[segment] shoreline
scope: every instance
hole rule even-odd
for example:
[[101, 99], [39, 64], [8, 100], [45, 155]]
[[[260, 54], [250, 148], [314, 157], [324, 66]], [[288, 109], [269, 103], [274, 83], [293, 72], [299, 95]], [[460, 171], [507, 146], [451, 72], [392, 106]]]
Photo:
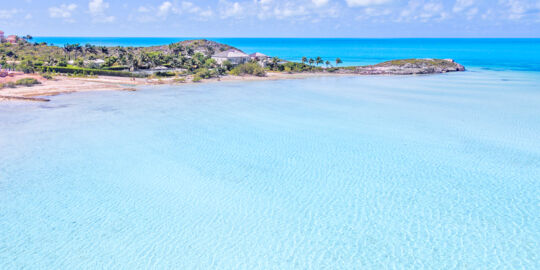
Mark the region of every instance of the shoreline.
[[[329, 73], [325, 72], [303, 73], [293, 73], [267, 72], [266, 76], [262, 77], [249, 75], [241, 76], [228, 75], [217, 78], [206, 79], [199, 82], [193, 82], [190, 77], [184, 82], [175, 82], [174, 78], [146, 79], [137, 78], [134, 80], [128, 77], [99, 76], [90, 78], [84, 78], [70, 77], [61, 75], [52, 80], [48, 80], [36, 74], [26, 74], [15, 79], [28, 78], [35, 78], [39, 80], [40, 84], [32, 86], [20, 86], [13, 88], [6, 88], [0, 89], [0, 102], [13, 101], [22, 101], [47, 102], [51, 100], [48, 97], [64, 94], [83, 92], [106, 91], [137, 91], [139, 87], [143, 86], [160, 85], [186, 85], [223, 82], [237, 82], [260, 81], [315, 78], [320, 77], [355, 76], [355, 74]], [[364, 76], [362, 75], [356, 74], [356, 76]]]

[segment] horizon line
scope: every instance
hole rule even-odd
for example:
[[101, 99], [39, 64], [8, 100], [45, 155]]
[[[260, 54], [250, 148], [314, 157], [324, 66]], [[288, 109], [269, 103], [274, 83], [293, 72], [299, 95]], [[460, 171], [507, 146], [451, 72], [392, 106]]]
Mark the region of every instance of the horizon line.
[[540, 37], [474, 37], [243, 37], [239, 36], [235, 37], [231, 36], [223, 37], [216, 36], [214, 37], [210, 37], [168, 36], [63, 36], [41, 35], [36, 35], [32, 37], [43, 38], [47, 37], [68, 38], [172, 38], [195, 39], [204, 39], [227, 38], [235, 38], [258, 39], [540, 39]]

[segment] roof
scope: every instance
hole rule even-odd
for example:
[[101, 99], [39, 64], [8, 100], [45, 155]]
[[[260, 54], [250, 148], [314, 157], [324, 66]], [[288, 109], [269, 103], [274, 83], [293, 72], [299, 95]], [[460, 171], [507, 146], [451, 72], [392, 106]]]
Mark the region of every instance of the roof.
[[5, 33], [1, 30], [0, 29], [0, 34], [4, 34]]
[[241, 51], [233, 49], [230, 49], [228, 50], [214, 54], [213, 57], [228, 58], [238, 58], [249, 57], [249, 56]]
[[6, 38], [9, 39], [15, 39], [18, 37], [15, 35], [10, 35]]
[[250, 57], [268, 57], [267, 55], [257, 52], [255, 53], [250, 54]]

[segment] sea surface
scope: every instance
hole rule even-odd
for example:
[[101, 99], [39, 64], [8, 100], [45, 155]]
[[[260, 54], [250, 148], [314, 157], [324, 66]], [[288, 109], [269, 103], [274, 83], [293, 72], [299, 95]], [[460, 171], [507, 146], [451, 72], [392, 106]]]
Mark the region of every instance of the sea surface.
[[[466, 38], [444, 39], [437, 38], [383, 39], [354, 39], [336, 38], [330, 39], [312, 38], [205, 38], [234, 46], [248, 53], [258, 52], [292, 61], [301, 61], [303, 56], [314, 59], [318, 56], [333, 63], [339, 56], [343, 61], [343, 65], [361, 65], [374, 64], [385, 61], [404, 58], [451, 58], [469, 67], [503, 70], [509, 69], [516, 70], [529, 70], [540, 71], [540, 39], [476, 39]], [[167, 44], [195, 38], [139, 38], [67, 37], [35, 37], [34, 42], [46, 42], [62, 46], [66, 44], [91, 44], [103, 46], [153, 46]]]
[[[271, 81], [210, 83], [174, 86], [147, 86], [135, 92], [89, 92], [54, 96], [49, 103], [0, 102], [0, 269], [536, 269], [540, 268], [540, 77], [532, 63], [539, 47], [534, 52], [505, 48], [526, 61], [509, 60], [497, 66], [471, 66], [466, 72], [424, 76], [350, 76]], [[421, 47], [405, 57], [429, 56]], [[486, 56], [479, 62], [486, 63], [493, 61]], [[462, 55], [462, 62], [475, 60]]]

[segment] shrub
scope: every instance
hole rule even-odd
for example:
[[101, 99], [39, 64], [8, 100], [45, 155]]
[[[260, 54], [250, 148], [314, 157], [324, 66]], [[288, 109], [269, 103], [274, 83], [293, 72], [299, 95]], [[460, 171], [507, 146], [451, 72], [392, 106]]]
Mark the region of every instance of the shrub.
[[175, 73], [170, 71], [165, 71], [167, 72], [156, 72], [155, 75], [159, 77], [172, 77], [176, 75]]
[[186, 81], [185, 78], [176, 78], [172, 80], [176, 83], [184, 83]]
[[95, 69], [91, 69], [75, 67], [64, 67], [54, 66], [52, 67], [48, 67], [47, 70], [54, 72], [69, 74], [80, 74], [84, 73], [89, 74], [91, 73], [95, 75], [113, 76], [124, 77], [146, 77], [146, 75], [140, 74], [135, 74], [128, 72], [117, 71], [111, 70]]
[[195, 72], [196, 75], [203, 79], [207, 79], [212, 77], [214, 75], [213, 72], [205, 68], [199, 68], [201, 69], [197, 69]]
[[112, 66], [110, 67], [103, 67], [100, 69], [107, 70], [111, 70], [120, 71], [128, 69], [130, 69], [126, 66]]
[[202, 78], [198, 75], [197, 74], [195, 75], [194, 76], [192, 81], [194, 82], [198, 82], [202, 81]]
[[47, 73], [45, 74], [43, 74], [42, 77], [48, 80], [52, 80], [53, 78], [53, 76], [51, 74]]
[[15, 82], [15, 85], [31, 86], [33, 85], [40, 84], [40, 83], [37, 79], [33, 78], [22, 78], [24, 79], [20, 79]]
[[266, 75], [265, 71], [259, 64], [255, 63], [247, 63], [236, 66], [230, 72], [230, 74], [238, 76], [244, 75], [248, 74], [249, 75], [259, 76], [262, 77]]
[[8, 83], [0, 84], [0, 89], [5, 88], [14, 88], [16, 86], [14, 82], [6, 82]]

